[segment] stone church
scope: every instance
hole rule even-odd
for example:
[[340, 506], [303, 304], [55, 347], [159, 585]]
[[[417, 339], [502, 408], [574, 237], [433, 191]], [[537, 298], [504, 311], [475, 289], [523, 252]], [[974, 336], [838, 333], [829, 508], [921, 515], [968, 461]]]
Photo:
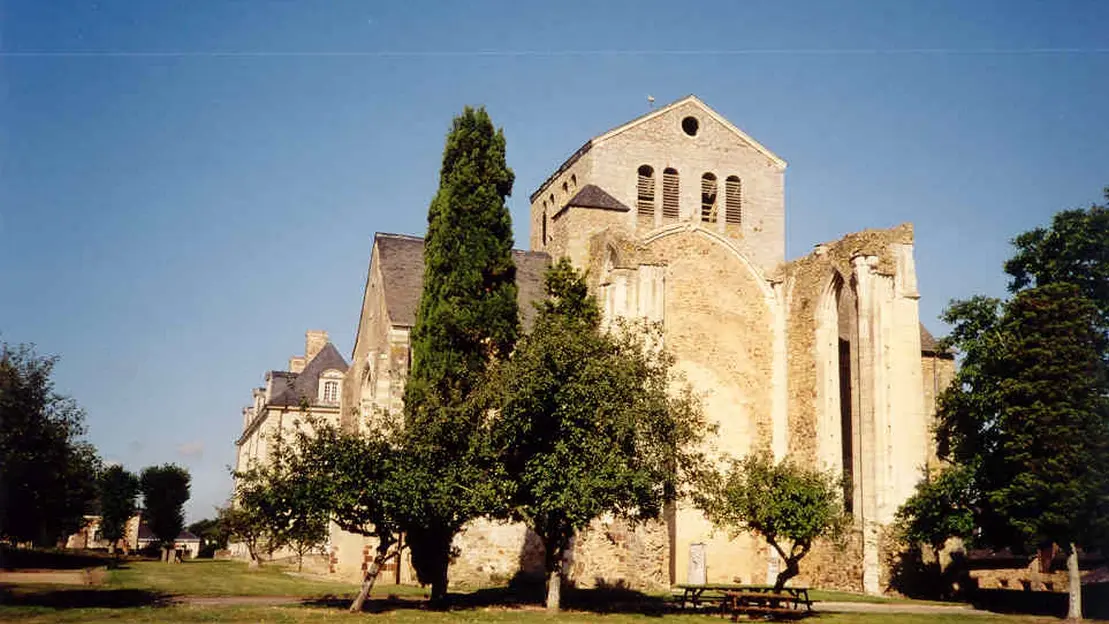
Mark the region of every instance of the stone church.
[[[855, 518], [855, 531], [844, 551], [822, 544], [802, 564], [802, 581], [877, 594], [887, 586], [888, 526], [934, 456], [929, 429], [937, 396], [955, 371], [953, 357], [940, 351], [919, 320], [912, 225], [862, 231], [815, 247], [807, 257], [785, 260], [785, 161], [692, 95], [590, 139], [560, 165], [530, 197], [530, 251], [515, 251], [523, 324], [531, 322], [531, 302], [542, 295], [542, 273], [553, 258], [566, 256], [584, 270], [608, 317], [640, 317], [663, 323], [665, 347], [676, 357], [677, 367], [702, 398], [706, 416], [720, 426], [712, 450], [738, 457], [758, 449], [846, 475], [844, 502]], [[780, 563], [762, 539], [747, 535], [732, 539], [687, 504], [680, 504], [654, 525], [630, 527], [615, 519], [602, 519], [577, 538], [569, 568], [577, 584], [621, 583], [636, 587], [659, 587], [701, 578], [714, 582], [762, 583], [773, 577]], [[409, 339], [424, 273], [421, 238], [379, 233], [374, 239], [355, 347], [342, 384], [342, 424], [352, 430], [373, 425], [373, 414], [400, 408], [410, 357]], [[478, 521], [458, 538], [461, 555], [449, 574], [453, 583], [489, 583], [536, 570], [542, 561], [535, 540], [520, 526]], [[360, 537], [332, 532], [332, 570], [357, 576], [370, 549]], [[391, 572], [401, 581], [412, 577], [405, 563]]]

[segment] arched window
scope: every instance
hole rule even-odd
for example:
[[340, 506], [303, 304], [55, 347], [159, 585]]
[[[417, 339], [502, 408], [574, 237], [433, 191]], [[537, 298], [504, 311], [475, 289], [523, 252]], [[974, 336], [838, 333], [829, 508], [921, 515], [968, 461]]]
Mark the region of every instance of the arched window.
[[569, 191], [569, 187], [568, 182], [564, 181], [562, 185], [562, 190], [564, 195], [568, 196]]
[[725, 217], [726, 224], [742, 224], [742, 209], [741, 205], [742, 197], [742, 191], [741, 182], [738, 177], [733, 175], [726, 178]]
[[576, 174], [572, 174], [570, 180], [570, 189], [571, 191], [575, 191], [577, 187]]
[[701, 221], [709, 223], [713, 223], [717, 222], [717, 178], [713, 173], [709, 172], [703, 175], [701, 181]]
[[545, 209], [542, 215], [542, 242], [544, 246], [547, 244], [548, 238], [548, 217]]
[[666, 168], [663, 173], [663, 198], [662, 215], [664, 219], [677, 219], [679, 216], [679, 179], [678, 170], [671, 168]]
[[637, 213], [642, 217], [646, 217], [653, 221], [655, 209], [655, 185], [654, 172], [653, 168], [648, 165], [643, 165], [638, 168], [637, 183]]

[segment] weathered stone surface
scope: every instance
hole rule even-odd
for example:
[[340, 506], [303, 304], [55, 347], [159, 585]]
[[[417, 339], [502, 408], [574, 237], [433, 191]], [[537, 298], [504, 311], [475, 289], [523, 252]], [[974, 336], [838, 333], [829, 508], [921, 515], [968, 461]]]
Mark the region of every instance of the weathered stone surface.
[[[857, 522], [844, 547], [821, 542], [803, 563], [801, 582], [852, 590], [880, 591], [888, 585], [889, 522], [935, 455], [929, 432], [938, 393], [950, 382], [955, 362], [934, 350], [922, 353], [911, 225], [849, 234], [789, 263], [784, 262], [784, 162], [692, 96], [641, 117], [586, 143], [531, 196], [531, 247], [555, 258], [564, 256], [583, 269], [609, 320], [622, 317], [662, 323], [664, 346], [676, 357], [676, 369], [702, 399], [706, 417], [720, 427], [705, 448], [716, 459], [763, 449], [809, 466], [851, 474], [853, 486], [844, 498]], [[596, 521], [576, 539], [569, 569], [572, 582], [654, 588], [685, 581], [692, 544], [704, 544], [709, 582], [767, 583], [776, 563], [763, 539], [750, 535], [730, 536], [712, 526], [684, 500], [662, 521], [631, 528], [618, 519]], [[354, 430], [375, 425], [374, 413], [400, 411], [409, 358], [408, 325], [393, 318], [376, 250], [371, 258], [353, 361], [343, 385], [343, 424]], [[518, 525], [479, 521], [457, 537], [460, 555], [451, 568], [451, 582], [470, 586], [504, 581], [518, 572], [537, 573], [542, 562], [536, 539]], [[366, 540], [334, 534], [332, 542], [335, 573], [360, 569]], [[742, 220], [728, 223], [724, 181], [734, 175], [740, 179]], [[663, 213], [663, 172], [667, 169], [678, 171], [675, 216]], [[643, 164], [653, 169], [654, 195], [643, 203], [638, 171]], [[570, 205], [570, 199], [589, 184], [606, 200]], [[716, 177], [717, 196], [703, 195], [703, 175]], [[687, 116], [698, 120], [695, 134], [682, 129]], [[402, 562], [401, 579], [411, 580], [410, 569]]]

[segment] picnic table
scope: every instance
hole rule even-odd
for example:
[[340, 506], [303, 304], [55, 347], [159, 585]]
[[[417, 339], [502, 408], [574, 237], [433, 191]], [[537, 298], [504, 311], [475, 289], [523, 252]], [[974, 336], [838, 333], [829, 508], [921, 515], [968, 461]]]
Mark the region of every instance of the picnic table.
[[682, 590], [680, 605], [684, 610], [688, 602], [693, 608], [701, 608], [705, 606], [715, 606], [723, 603], [724, 597], [724, 592], [742, 589], [742, 585], [728, 584], [677, 584], [676, 588]]
[[741, 589], [725, 591], [722, 611], [731, 614], [733, 620], [738, 620], [739, 615], [775, 615], [791, 617], [802, 617], [812, 612], [812, 602], [808, 594], [808, 589], [803, 587], [784, 587], [778, 592], [771, 586], [745, 586]]
[[757, 615], [780, 615], [797, 617], [807, 615], [812, 609], [812, 602], [805, 587], [783, 587], [781, 591], [775, 592], [773, 586], [766, 585], [712, 584], [680, 584], [675, 587], [681, 590], [680, 604], [683, 609], [688, 604], [694, 608], [719, 607], [721, 615], [731, 615], [734, 621], [742, 614]]

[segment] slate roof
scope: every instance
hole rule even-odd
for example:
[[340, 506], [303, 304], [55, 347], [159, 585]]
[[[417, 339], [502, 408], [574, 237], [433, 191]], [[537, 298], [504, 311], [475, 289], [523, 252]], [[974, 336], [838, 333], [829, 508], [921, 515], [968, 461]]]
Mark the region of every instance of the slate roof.
[[[299, 374], [286, 371], [271, 371], [270, 375], [274, 378], [273, 384], [274, 393], [268, 404], [273, 405], [299, 406], [302, 398], [306, 399], [311, 406], [317, 404], [319, 377], [326, 370], [335, 369], [345, 373], [348, 368], [348, 364], [332, 343], [328, 342], [321, 350], [305, 367]], [[285, 382], [280, 382], [277, 378], [284, 378]]]
[[921, 348], [922, 353], [953, 357], [950, 352], [939, 348], [938, 342], [922, 323], [919, 323]]
[[[375, 238], [386, 306], [392, 324], [410, 327], [414, 325], [421, 292], [424, 271], [423, 254], [424, 242], [422, 238], [405, 235], [378, 233]], [[513, 250], [512, 254], [517, 270], [518, 303], [522, 322], [525, 327], [530, 327], [536, 313], [532, 302], [543, 298], [543, 275], [550, 262], [550, 256], [544, 252]]]
[[625, 212], [629, 212], [630, 208], [596, 185], [588, 184], [580, 189], [564, 206], [553, 215], [552, 219], [556, 218], [570, 207], [577, 207]]
[[[139, 524], [137, 540], [143, 540], [156, 541], [157, 538], [148, 526], [144, 523]], [[175, 541], [199, 541], [199, 537], [185, 529], [179, 533], [175, 539]]]

